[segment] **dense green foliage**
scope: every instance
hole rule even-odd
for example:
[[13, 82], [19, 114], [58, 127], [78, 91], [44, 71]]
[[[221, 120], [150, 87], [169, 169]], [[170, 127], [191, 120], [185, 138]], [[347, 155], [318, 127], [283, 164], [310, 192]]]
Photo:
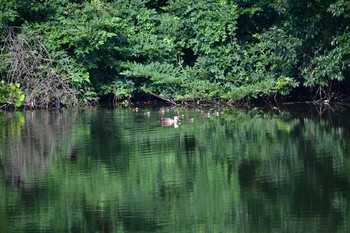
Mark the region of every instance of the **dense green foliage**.
[[6, 107], [6, 105], [13, 105], [17, 107], [19, 107], [21, 106], [23, 101], [24, 101], [25, 96], [22, 91], [21, 92], [20, 86], [18, 83], [16, 84], [11, 83], [7, 84], [6, 85], [4, 81], [1, 81], [0, 84], [0, 103], [2, 103], [5, 105], [0, 107]]
[[[23, 73], [17, 78], [26, 97], [23, 105], [44, 107], [65, 105], [69, 106], [94, 101], [96, 96], [112, 95], [115, 100], [127, 100], [135, 93], [143, 93], [160, 96], [164, 99], [179, 101], [183, 100], [230, 101], [263, 97], [276, 97], [284, 95], [298, 95], [300, 91], [308, 89], [314, 98], [332, 100], [347, 97], [350, 72], [350, 49], [348, 41], [350, 37], [350, 4], [344, 0], [309, 0], [305, 1], [265, 0], [252, 1], [244, 0], [161, 0], [157, 1], [145, 0], [122, 1], [118, 0], [81, 0], [10, 1], [0, 0], [1, 50], [0, 78], [7, 84], [14, 83], [13, 75], [19, 67], [13, 65], [12, 52], [16, 43], [8, 43], [8, 38], [25, 38], [29, 41], [36, 41], [44, 51], [38, 50], [38, 46], [27, 46], [24, 54], [50, 55], [51, 62], [42, 61], [35, 65], [41, 69], [30, 77], [30, 83], [38, 83], [38, 79], [47, 79], [49, 71], [55, 69], [55, 85], [59, 89], [69, 88], [68, 93], [37, 93], [27, 89], [23, 81], [27, 74]], [[44, 98], [48, 100], [43, 103], [37, 100]], [[62, 79], [67, 85], [60, 86]], [[28, 92], [35, 96], [30, 98]], [[11, 98], [5, 95], [2, 99]]]

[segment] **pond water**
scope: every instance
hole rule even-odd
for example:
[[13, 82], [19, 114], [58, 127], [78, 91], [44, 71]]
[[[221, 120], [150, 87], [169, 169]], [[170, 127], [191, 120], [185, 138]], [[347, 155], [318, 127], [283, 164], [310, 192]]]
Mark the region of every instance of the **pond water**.
[[[0, 113], [0, 232], [12, 233], [57, 232], [213, 232], [350, 232], [350, 106], [342, 105], [337, 107], [293, 105], [269, 110], [260, 108], [242, 109], [189, 109], [185, 108], [131, 109], [82, 109], [76, 110], [7, 112]], [[176, 126], [161, 126], [160, 117], [172, 117], [176, 115], [180, 117], [180, 123]]]

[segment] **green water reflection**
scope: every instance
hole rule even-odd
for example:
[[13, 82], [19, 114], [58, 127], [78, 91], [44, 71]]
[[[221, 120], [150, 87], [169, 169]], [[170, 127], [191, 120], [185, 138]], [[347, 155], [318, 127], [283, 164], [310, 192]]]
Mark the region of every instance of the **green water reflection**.
[[[145, 109], [96, 109], [0, 113], [0, 232], [201, 232], [350, 232], [350, 200], [350, 107], [326, 110], [311, 106], [294, 106], [292, 108], [267, 111], [257, 108], [248, 110], [228, 109], [217, 110], [213, 109], [202, 110], [179, 108]], [[182, 121], [179, 127], [161, 127], [160, 117], [179, 115]]]

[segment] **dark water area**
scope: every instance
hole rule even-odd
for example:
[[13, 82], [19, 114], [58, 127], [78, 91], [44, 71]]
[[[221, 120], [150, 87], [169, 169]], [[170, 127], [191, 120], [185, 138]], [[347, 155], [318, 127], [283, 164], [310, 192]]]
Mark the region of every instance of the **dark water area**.
[[[77, 109], [44, 111], [0, 112], [0, 232], [12, 233], [61, 232], [291, 232], [350, 232], [350, 105], [326, 106], [303, 105], [299, 104], [265, 109], [261, 107], [246, 109], [226, 108], [216, 109], [160, 108]], [[170, 117], [179, 116], [181, 122], [163, 127], [159, 120], [163, 117]]]

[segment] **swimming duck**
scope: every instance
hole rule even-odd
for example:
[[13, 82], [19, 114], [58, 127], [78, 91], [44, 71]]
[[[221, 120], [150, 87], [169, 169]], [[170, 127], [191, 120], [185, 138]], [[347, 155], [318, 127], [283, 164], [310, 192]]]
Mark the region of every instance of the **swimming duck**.
[[178, 124], [178, 120], [179, 120], [178, 116], [174, 116], [173, 120], [172, 118], [161, 118], [161, 125], [164, 126], [176, 125]]

